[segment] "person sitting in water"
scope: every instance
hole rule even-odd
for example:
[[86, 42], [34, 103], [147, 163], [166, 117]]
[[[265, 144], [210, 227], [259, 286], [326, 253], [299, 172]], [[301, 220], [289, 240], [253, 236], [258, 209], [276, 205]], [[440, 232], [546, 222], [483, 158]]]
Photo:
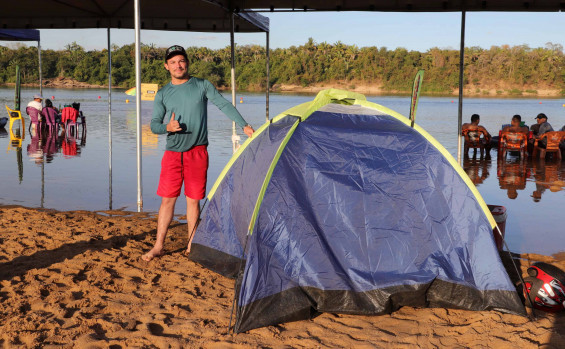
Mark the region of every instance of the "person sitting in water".
[[[545, 149], [547, 145], [547, 143], [546, 139], [540, 140], [543, 134], [547, 133], [548, 132], [554, 131], [551, 125], [547, 121], [548, 117], [543, 113], [539, 113], [535, 118], [537, 122], [538, 127], [534, 129], [532, 129], [534, 134], [534, 139], [530, 142], [535, 142], [535, 140], [539, 140], [537, 144], [539, 148]], [[536, 155], [535, 153], [534, 156]]]
[[491, 136], [488, 132], [483, 126], [479, 125], [480, 121], [480, 116], [477, 114], [473, 114], [471, 117], [471, 123], [466, 123], [462, 125], [462, 134], [465, 138], [464, 149], [464, 156], [468, 158], [468, 151], [470, 147], [475, 148], [475, 156], [476, 154], [476, 147], [480, 148], [481, 157], [482, 159], [485, 149], [486, 151], [486, 157], [490, 159], [491, 140]]
[[511, 124], [510, 126], [504, 127], [502, 131], [503, 133], [507, 132], [518, 133], [518, 132], [522, 133], [529, 134], [529, 130], [527, 126], [521, 126], [521, 116], [517, 114], [512, 117]]
[[[499, 149], [502, 149], [502, 154], [501, 158], [505, 158], [508, 147], [512, 150], [517, 150], [517, 147], [520, 146], [521, 155], [524, 156], [528, 150], [528, 145], [527, 141], [529, 134], [529, 130], [527, 126], [521, 126], [521, 115], [513, 115], [510, 126], [505, 126], [502, 130], [499, 141], [500, 145]], [[523, 134], [524, 136], [520, 135]]]
[[46, 121], [48, 125], [57, 125], [60, 120], [59, 112], [53, 105], [51, 100], [46, 98], [45, 102], [45, 106], [42, 111], [42, 114]]
[[78, 113], [77, 118], [77, 123], [81, 123], [85, 127], [86, 123], [85, 116], [84, 116], [82, 111], [80, 109], [80, 103], [76, 102], [73, 102], [72, 105], [73, 108], [77, 110]]

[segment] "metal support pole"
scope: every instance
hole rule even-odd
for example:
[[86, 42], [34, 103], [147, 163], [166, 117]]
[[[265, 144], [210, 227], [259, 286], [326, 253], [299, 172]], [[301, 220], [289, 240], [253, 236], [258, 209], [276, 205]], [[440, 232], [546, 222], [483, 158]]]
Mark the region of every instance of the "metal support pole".
[[[42, 184], [41, 193], [41, 198], [40, 207], [43, 208], [44, 208], [45, 188], [45, 177], [44, 172], [45, 162], [45, 158], [44, 154], [42, 154], [41, 171], [41, 180]], [[41, 138], [41, 135], [38, 136]]]
[[465, 36], [465, 24], [466, 12], [462, 10], [461, 29], [460, 51], [459, 78], [459, 91], [458, 114], [458, 120], [457, 137], [458, 141], [457, 160], [460, 165], [462, 164], [462, 155], [461, 157], [462, 149], [462, 140], [461, 136], [462, 128], [463, 97], [463, 88], [464, 66], [464, 58]]
[[269, 37], [269, 32], [266, 32], [266, 85], [266, 121], [269, 122], [269, 107], [270, 103], [269, 99], [270, 87], [270, 58]]
[[[230, 18], [231, 22], [230, 29], [230, 34], [231, 56], [231, 83], [232, 99], [232, 103], [235, 108], [236, 104], [236, 98], [235, 75], [235, 44], [234, 39], [235, 21], [234, 14], [232, 11]], [[234, 154], [238, 147], [239, 139], [236, 133], [236, 123], [232, 121], [232, 145]]]
[[112, 84], [112, 75], [111, 71], [112, 65], [111, 52], [111, 48], [110, 27], [108, 27], [107, 30], [108, 57], [108, 134], [109, 156], [109, 209], [112, 210], [112, 127], [111, 104], [112, 96], [111, 92]]
[[141, 60], [140, 37], [140, 13], [139, 0], [134, 0], [135, 26], [135, 62], [136, 84], [136, 137], [137, 159], [137, 199], [138, 213], [142, 210], [143, 205], [142, 192], [142, 144], [141, 139], [142, 135], [141, 130]]
[[[230, 19], [231, 19], [230, 31], [230, 35], [231, 57], [231, 83], [232, 99], [232, 103], [235, 107], [236, 105], [236, 101], [235, 78], [235, 54], [234, 31], [234, 15], [232, 12]], [[233, 123], [234, 127], [234, 133], [235, 131], [235, 122]]]
[[40, 42], [38, 39], [38, 51], [39, 67], [38, 72], [39, 70], [39, 92], [42, 97], [42, 66], [41, 49]]

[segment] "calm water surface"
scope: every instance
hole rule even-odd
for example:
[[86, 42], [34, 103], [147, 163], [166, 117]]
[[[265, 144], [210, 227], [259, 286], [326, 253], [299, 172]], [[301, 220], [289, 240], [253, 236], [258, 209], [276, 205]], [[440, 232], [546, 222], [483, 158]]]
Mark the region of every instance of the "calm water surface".
[[[7, 128], [0, 130], [0, 204], [14, 204], [63, 210], [97, 210], [116, 209], [137, 210], [136, 151], [135, 101], [122, 90], [114, 89], [112, 97], [112, 125], [113, 129], [112, 186], [110, 191], [109, 170], [107, 89], [44, 89], [44, 97], [54, 96], [54, 106], [78, 101], [87, 119], [87, 132], [74, 139], [61, 137], [31, 137], [27, 130], [20, 149], [11, 143]], [[565, 203], [565, 165], [548, 160], [544, 163], [518, 160], [512, 157], [500, 162], [493, 149], [492, 160], [467, 160], [463, 166], [488, 204], [504, 205], [509, 210], [506, 231], [507, 241], [512, 251], [550, 254], [565, 251], [564, 207]], [[466, 99], [464, 103], [464, 122], [474, 113], [481, 114], [481, 123], [493, 134], [515, 114], [521, 114], [527, 124], [533, 124], [535, 115], [541, 112], [547, 114], [554, 128], [561, 128], [565, 123], [564, 99]], [[453, 98], [439, 98], [421, 97], [418, 109], [417, 122], [436, 138], [454, 155], [457, 148], [457, 100]], [[155, 195], [159, 174], [161, 157], [165, 147], [165, 137], [152, 134], [149, 127], [153, 102], [142, 102], [143, 188], [144, 211], [157, 212], [160, 199]], [[232, 155], [231, 134], [231, 122], [212, 103], [209, 108], [209, 138], [210, 168], [208, 174], [208, 190]], [[247, 121], [257, 128], [265, 121], [265, 95], [242, 93], [237, 98], [243, 97], [243, 103], [238, 103], [238, 108]], [[271, 117], [293, 106], [311, 100], [313, 95], [271, 94], [270, 111]], [[409, 97], [368, 97], [368, 99], [406, 115], [409, 111]], [[13, 106], [13, 88], [0, 88], [0, 115], [7, 116], [4, 105]], [[38, 90], [24, 89], [22, 93], [22, 106], [26, 105]], [[187, 206], [180, 199], [175, 212], [182, 214]]]

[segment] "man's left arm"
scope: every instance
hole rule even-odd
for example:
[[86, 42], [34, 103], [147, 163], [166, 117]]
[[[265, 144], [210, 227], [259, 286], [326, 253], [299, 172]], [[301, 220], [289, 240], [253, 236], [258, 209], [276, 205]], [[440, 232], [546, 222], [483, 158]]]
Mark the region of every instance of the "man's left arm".
[[489, 140], [490, 140], [492, 136], [490, 134], [486, 129], [485, 127], [481, 126], [480, 127], [480, 128], [483, 132], [486, 139]]
[[242, 128], [245, 134], [249, 137], [253, 134], [254, 130], [243, 118], [236, 108], [218, 92], [218, 90], [208, 80], [204, 80], [206, 96], [213, 103], [229, 118]]

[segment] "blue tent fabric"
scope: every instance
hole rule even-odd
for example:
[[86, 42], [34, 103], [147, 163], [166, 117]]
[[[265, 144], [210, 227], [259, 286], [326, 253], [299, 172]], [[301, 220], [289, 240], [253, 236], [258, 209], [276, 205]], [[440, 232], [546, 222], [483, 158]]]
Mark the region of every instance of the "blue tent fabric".
[[[223, 252], [237, 257], [236, 271], [241, 265], [235, 331], [239, 332], [287, 321], [306, 319], [319, 312], [331, 312], [357, 314], [384, 314], [405, 306], [435, 306], [479, 310], [498, 310], [524, 315], [523, 306], [500, 260], [492, 235], [492, 228], [476, 197], [444, 155], [421, 134], [395, 117], [367, 107], [329, 104], [316, 111], [298, 125], [277, 162], [260, 205], [256, 221], [244, 255], [240, 247], [246, 245], [240, 235], [237, 255], [225, 247]], [[226, 184], [213, 198], [195, 238], [210, 250], [218, 249], [217, 239], [231, 245], [232, 225], [212, 226], [206, 222], [221, 220], [228, 206], [233, 212], [233, 205], [250, 205], [242, 192], [234, 190], [230, 192], [231, 203], [223, 195], [230, 182], [238, 175], [264, 182], [252, 165], [244, 172], [234, 166], [224, 180]], [[244, 217], [248, 224], [251, 215], [248, 211]], [[257, 172], [265, 170], [264, 164], [257, 167]], [[224, 210], [216, 209], [219, 201]]]
[[[268, 128], [266, 132], [260, 134], [237, 160], [221, 185], [214, 199], [210, 201], [205, 217], [197, 230], [207, 232], [195, 234], [191, 251], [191, 257], [210, 269], [230, 277], [235, 277], [239, 269], [240, 261], [243, 257], [243, 252], [250, 219], [267, 169], [271, 163], [274, 155], [284, 137], [285, 137], [296, 118], [292, 116], [288, 116]], [[232, 204], [232, 200], [236, 200], [237, 204]], [[233, 197], [236, 191], [237, 196]]]
[[5, 41], [40, 41], [40, 31], [33, 29], [0, 29], [0, 40]]

